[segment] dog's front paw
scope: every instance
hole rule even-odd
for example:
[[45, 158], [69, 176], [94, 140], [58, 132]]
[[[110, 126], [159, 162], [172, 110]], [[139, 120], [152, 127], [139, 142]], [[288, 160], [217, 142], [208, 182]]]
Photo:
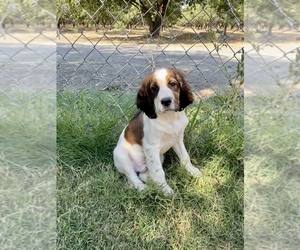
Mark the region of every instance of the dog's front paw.
[[143, 183], [140, 183], [136, 185], [135, 188], [140, 192], [144, 191], [146, 189], [147, 185]]
[[161, 186], [163, 191], [165, 195], [172, 195], [174, 192], [172, 188], [167, 184], [165, 184]]
[[186, 167], [186, 168], [189, 173], [193, 176], [197, 176], [201, 175], [201, 173], [200, 169], [197, 168], [191, 165], [189, 166]]

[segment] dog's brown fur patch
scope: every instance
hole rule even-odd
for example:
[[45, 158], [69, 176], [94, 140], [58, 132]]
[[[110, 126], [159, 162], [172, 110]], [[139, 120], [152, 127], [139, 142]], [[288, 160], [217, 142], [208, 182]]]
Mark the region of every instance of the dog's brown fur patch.
[[143, 114], [142, 112], [138, 112], [134, 118], [133, 116], [133, 118], [128, 125], [125, 130], [125, 139], [131, 144], [137, 144], [142, 145], [142, 139], [144, 135], [143, 126]]

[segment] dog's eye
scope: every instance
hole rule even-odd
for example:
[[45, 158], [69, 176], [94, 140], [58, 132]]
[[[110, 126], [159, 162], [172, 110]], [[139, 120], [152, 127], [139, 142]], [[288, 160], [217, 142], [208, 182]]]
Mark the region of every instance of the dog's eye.
[[157, 93], [159, 89], [158, 88], [157, 86], [151, 86], [151, 90], [153, 93]]
[[172, 87], [173, 87], [177, 84], [176, 83], [171, 81], [170, 83], [169, 81], [169, 85]]

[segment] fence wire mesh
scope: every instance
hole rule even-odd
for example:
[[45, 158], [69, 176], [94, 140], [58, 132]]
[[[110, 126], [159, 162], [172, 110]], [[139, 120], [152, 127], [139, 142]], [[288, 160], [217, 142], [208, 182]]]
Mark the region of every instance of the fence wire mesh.
[[196, 1], [191, 4], [176, 3], [164, 1], [168, 4], [155, 4], [149, 1], [121, 1], [113, 4], [108, 1], [101, 1], [96, 4], [85, 1], [78, 1], [73, 5], [65, 1], [58, 1], [58, 16], [57, 20], [59, 29], [58, 33], [58, 92], [62, 93], [66, 90], [79, 92], [84, 89], [94, 90], [100, 93], [104, 91], [120, 96], [126, 93], [136, 92], [143, 78], [155, 68], [168, 67], [180, 69], [186, 73], [189, 82], [196, 94], [201, 98], [214, 94], [218, 94], [237, 79], [237, 66], [241, 61], [243, 32], [242, 11], [242, 2], [235, 1], [235, 5], [225, 1], [218, 13], [212, 10], [212, 6], [206, 6], [200, 1]]
[[[68, 101], [68, 105], [73, 106], [83, 92], [90, 91], [105, 102], [113, 101], [106, 110], [99, 111], [102, 117], [119, 108], [121, 104], [127, 105], [127, 95], [135, 94], [143, 78], [155, 68], [164, 67], [176, 68], [184, 72], [196, 96], [202, 100], [217, 95], [225, 95], [233, 89], [239, 97], [243, 97], [243, 84], [245, 71], [245, 147], [245, 182], [245, 247], [252, 249], [256, 246], [272, 249], [298, 249], [299, 235], [299, 195], [293, 191], [299, 190], [299, 144], [297, 140], [286, 148], [291, 152], [287, 157], [289, 172], [282, 169], [285, 178], [278, 174], [271, 180], [264, 179], [269, 173], [260, 161], [259, 172], [251, 165], [258, 153], [253, 151], [256, 134], [262, 138], [270, 131], [266, 124], [283, 130], [273, 132], [273, 136], [258, 142], [262, 158], [269, 154], [272, 158], [276, 152], [283, 153], [278, 147], [277, 142], [291, 141], [299, 135], [299, 44], [300, 40], [298, 15], [300, 7], [296, 0], [286, 2], [277, 0], [262, 1], [256, 0], [245, 3], [245, 17], [243, 1], [156, 1], [75, 1], [59, 0], [56, 4], [56, 24], [54, 5], [48, 1], [27, 1], [7, 0], [0, 3], [0, 77], [1, 116], [3, 128], [1, 140], [1, 227], [1, 249], [10, 249], [14, 246], [24, 248], [24, 242], [28, 242], [28, 248], [45, 246], [45, 242], [53, 242], [53, 232], [49, 232], [49, 223], [53, 227], [53, 220], [46, 225], [45, 220], [51, 221], [54, 212], [51, 208], [53, 201], [39, 199], [53, 192], [53, 169], [46, 166], [53, 165], [53, 141], [55, 109], [54, 94], [56, 86], [58, 96]], [[45, 166], [42, 172], [33, 172], [28, 166]], [[55, 28], [57, 36], [57, 49], [55, 49], [53, 34]], [[75, 94], [72, 100], [65, 98], [70, 92]], [[87, 104], [93, 109], [97, 109], [92, 101]], [[46, 232], [46, 238], [41, 238], [39, 232]], [[285, 183], [277, 182], [280, 178], [286, 179]], [[48, 209], [39, 212], [45, 204]], [[280, 218], [275, 222], [271, 221], [274, 217]], [[271, 195], [280, 193], [280, 198]], [[114, 98], [103, 98], [103, 94]], [[278, 114], [281, 120], [274, 119]], [[244, 51], [244, 33], [246, 42]], [[116, 97], [120, 102], [116, 105]], [[124, 116], [128, 110], [123, 110]]]
[[56, 82], [55, 9], [55, 5], [49, 1], [27, 1], [5, 0], [0, 2], [0, 115], [1, 119], [0, 126], [1, 130], [0, 143], [0, 249], [55, 249], [56, 203], [55, 195], [56, 187], [55, 179], [56, 137], [56, 106], [55, 102], [56, 96]]
[[[243, 54], [243, 1], [218, 1], [214, 2], [192, 1], [107, 1], [57, 1], [57, 8], [57, 85], [58, 101], [64, 111], [60, 112], [58, 106], [58, 126], [66, 130], [62, 120], [71, 121], [75, 131], [84, 135], [94, 133], [94, 137], [88, 137], [92, 142], [88, 144], [82, 139], [77, 138], [74, 147], [79, 147], [94, 161], [104, 163], [109, 169], [112, 164], [112, 151], [122, 130], [136, 111], [135, 97], [145, 76], [155, 69], [165, 67], [173, 68], [183, 71], [196, 98], [196, 105], [210, 98], [221, 98], [216, 100], [214, 115], [219, 118], [224, 114], [230, 113], [235, 105], [234, 102], [238, 102], [233, 117], [238, 119], [233, 123], [239, 128], [223, 140], [228, 141], [238, 137], [238, 141], [243, 141], [242, 108], [243, 92]], [[67, 159], [68, 166], [76, 168], [83, 165], [81, 156], [68, 154], [63, 149], [58, 152], [60, 158]], [[210, 131], [204, 136], [199, 133], [193, 133], [193, 140], [200, 143], [212, 137]], [[243, 171], [242, 160], [236, 167], [236, 176], [241, 176]], [[217, 133], [228, 128], [228, 122], [220, 123]], [[205, 123], [205, 117], [196, 117], [193, 124]], [[63, 134], [58, 139], [58, 144], [67, 144]], [[196, 116], [197, 108], [186, 110]], [[65, 237], [64, 230], [60, 228], [59, 237]], [[88, 111], [83, 114], [77, 114], [80, 108]], [[98, 113], [96, 120], [92, 117], [96, 109]], [[239, 229], [239, 241], [242, 241], [241, 234], [242, 228]], [[66, 165], [64, 160], [61, 164], [63, 170]], [[64, 214], [66, 210], [60, 209], [59, 213]], [[76, 136], [76, 132], [70, 132], [71, 136]], [[95, 151], [102, 152], [95, 157]], [[95, 143], [95, 137], [101, 138]], [[229, 147], [230, 142], [223, 147]], [[200, 152], [197, 147], [194, 152]], [[75, 115], [65, 114], [69, 112]], [[62, 239], [61, 245], [65, 244]]]
[[299, 125], [300, 117], [300, 84], [299, 63], [300, 49], [299, 44], [300, 38], [298, 13], [300, 6], [298, 1], [287, 1], [272, 0], [268, 1], [250, 1], [245, 3], [245, 112], [245, 132], [244, 142], [245, 149], [244, 153], [245, 161], [244, 235], [245, 249], [299, 249], [299, 215], [300, 196], [295, 190], [299, 190], [299, 157], [300, 149], [298, 139], [300, 129]]

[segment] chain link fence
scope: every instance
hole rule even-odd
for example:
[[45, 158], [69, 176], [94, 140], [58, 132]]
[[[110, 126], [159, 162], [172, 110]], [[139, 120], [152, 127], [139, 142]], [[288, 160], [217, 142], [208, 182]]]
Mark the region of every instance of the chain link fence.
[[56, 67], [55, 24], [55, 5], [49, 1], [29, 1], [5, 0], [0, 2], [0, 114], [1, 120], [0, 125], [1, 129], [0, 144], [0, 249], [55, 249], [56, 221], [56, 185], [55, 181], [56, 175], [55, 167], [56, 151]]
[[300, 75], [299, 70], [300, 42], [299, 18], [296, 13], [299, 13], [300, 5], [298, 1], [287, 1], [272, 0], [268, 1], [250, 1], [245, 3], [245, 98], [244, 102], [245, 112], [245, 129], [244, 146], [245, 168], [244, 229], [245, 249], [299, 249], [299, 213], [300, 197], [296, 190], [299, 190], [299, 157], [300, 149], [298, 140], [300, 128]]
[[64, 92], [69, 91], [80, 93], [83, 89], [120, 97], [129, 94], [136, 93], [143, 78], [155, 68], [166, 67], [176, 68], [184, 72], [187, 76], [188, 81], [196, 95], [200, 98], [204, 98], [220, 94], [230, 87], [230, 83], [242, 82], [237, 71], [238, 64], [242, 64], [243, 44], [243, 12], [242, 2], [236, 1], [235, 4], [225, 1], [217, 12], [213, 10], [213, 5], [206, 6], [200, 1], [184, 4], [180, 2], [158, 1], [154, 3], [149, 1], [121, 1], [114, 3], [107, 1], [101, 1], [93, 4], [86, 1], [74, 1], [74, 6], [66, 1], [58, 1], [58, 27], [57, 68], [58, 92], [62, 97]]
[[[238, 128], [229, 138], [225, 137], [224, 142], [237, 137], [241, 143], [243, 135], [242, 111], [244, 77], [243, 70], [244, 57], [243, 40], [243, 1], [213, 1], [205, 3], [201, 1], [104, 1], [57, 1], [57, 88], [58, 110], [58, 128], [61, 132], [61, 136], [58, 140], [58, 156], [61, 172], [67, 172], [69, 168], [84, 169], [87, 162], [81, 159], [90, 159], [97, 164], [104, 164], [105, 168], [112, 168], [112, 151], [124, 126], [128, 123], [136, 109], [134, 100], [144, 78], [155, 69], [165, 67], [178, 69], [185, 73], [187, 80], [195, 96], [197, 106], [209, 98], [216, 116], [221, 120], [221, 115], [230, 113], [234, 102], [238, 102], [237, 110], [232, 117], [237, 118], [234, 124]], [[204, 136], [194, 130], [192, 137], [194, 141], [202, 142], [211, 137], [210, 131]], [[221, 122], [217, 133], [226, 129], [227, 121]], [[65, 150], [66, 147], [80, 149], [76, 155]], [[64, 237], [64, 230], [60, 227], [58, 231], [59, 239]], [[197, 114], [197, 108], [188, 110], [190, 116]], [[242, 160], [235, 169], [243, 173]], [[193, 120], [198, 125], [204, 118], [197, 117]], [[89, 139], [89, 144], [84, 139], [78, 138], [78, 133]], [[60, 209], [57, 213], [64, 214], [66, 210]], [[76, 143], [67, 143], [71, 137]], [[85, 134], [93, 134], [92, 138]]]
[[[108, 104], [109, 108], [100, 112], [102, 117], [127, 104], [127, 96], [135, 95], [143, 78], [155, 68], [164, 67], [176, 68], [184, 72], [197, 98], [203, 100], [213, 96], [223, 96], [234, 90], [234, 98], [243, 98], [243, 84], [245, 75], [245, 248], [252, 249], [256, 246], [272, 249], [299, 249], [299, 194], [294, 191], [299, 190], [299, 142], [295, 139], [299, 134], [299, 47], [300, 37], [298, 15], [300, 6], [297, 1], [284, 2], [277, 0], [245, 2], [239, 1], [156, 1], [56, 1], [56, 17], [54, 4], [47, 1], [27, 1], [7, 0], [0, 3], [0, 91], [2, 128], [0, 160], [1, 201], [0, 249], [25, 248], [51, 248], [54, 242], [55, 228], [55, 173], [54, 169], [55, 153], [55, 96], [64, 99], [69, 106], [75, 105], [82, 93], [91, 92]], [[280, 157], [275, 165], [285, 165], [275, 174], [259, 161], [257, 166], [252, 164], [251, 159], [262, 158], [268, 155], [276, 160], [279, 154], [283, 154], [287, 159]], [[274, 131], [273, 136], [262, 140], [271, 131], [267, 125], [282, 129]], [[281, 151], [280, 144], [291, 153]], [[90, 108], [97, 109], [90, 101]], [[285, 140], [292, 143], [286, 147]], [[261, 149], [260, 154], [252, 148]], [[72, 92], [72, 98], [65, 98]], [[244, 52], [244, 33], [246, 42]], [[57, 37], [55, 46], [55, 29]], [[124, 117], [128, 110], [124, 109]], [[102, 96], [113, 97], [108, 99]]]
[[[197, 97], [202, 100], [215, 96], [223, 96], [234, 90], [233, 99], [244, 97], [243, 85], [245, 71], [245, 183], [245, 248], [250, 249], [258, 248], [275, 249], [297, 249], [299, 229], [295, 223], [299, 217], [299, 196], [294, 190], [299, 190], [299, 172], [293, 168], [299, 165], [299, 143], [289, 138], [299, 135], [299, 26], [296, 13], [299, 13], [299, 3], [295, 1], [286, 2], [273, 0], [267, 1], [252, 1], [245, 3], [245, 16], [243, 1], [188, 1], [179, 3], [140, 1], [119, 1], [115, 4], [103, 0], [94, 5], [84, 1], [69, 2], [58, 1], [58, 34], [57, 63], [58, 95], [64, 99], [67, 93], [75, 93], [72, 100], [68, 99], [68, 105], [73, 105], [84, 91], [93, 91], [100, 100], [105, 95], [111, 96], [109, 107], [101, 112], [102, 117], [127, 104], [127, 95], [135, 95], [144, 76], [158, 67], [168, 67], [180, 69], [187, 75], [188, 81]], [[283, 162], [287, 164], [285, 168], [279, 169]], [[90, 108], [95, 109], [92, 102], [89, 102]], [[129, 112], [124, 108], [124, 117]], [[244, 33], [246, 41], [244, 50]], [[282, 147], [288, 149], [288, 154]]]

